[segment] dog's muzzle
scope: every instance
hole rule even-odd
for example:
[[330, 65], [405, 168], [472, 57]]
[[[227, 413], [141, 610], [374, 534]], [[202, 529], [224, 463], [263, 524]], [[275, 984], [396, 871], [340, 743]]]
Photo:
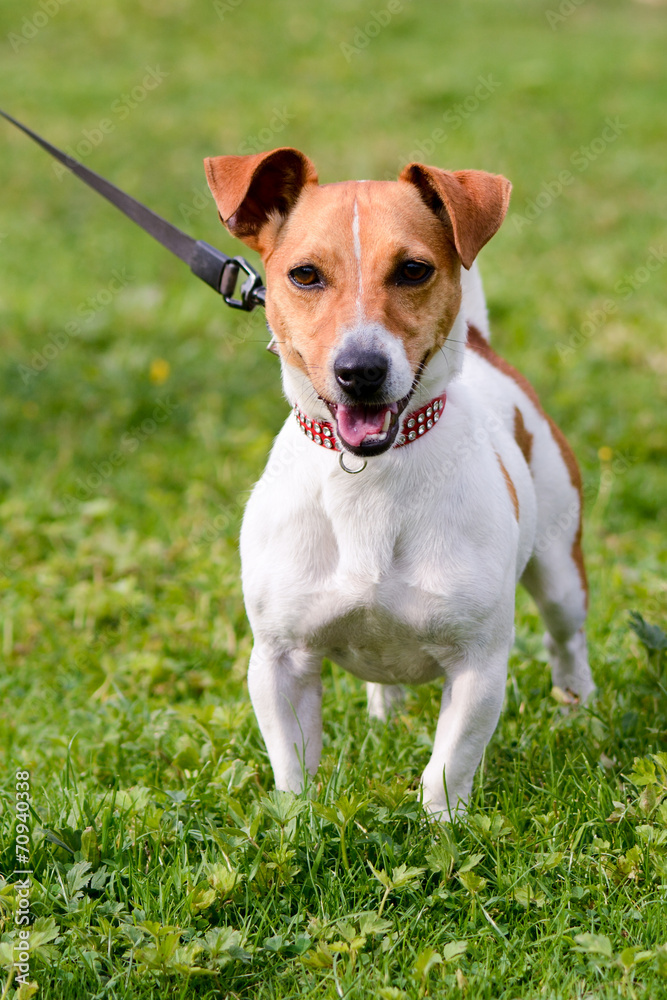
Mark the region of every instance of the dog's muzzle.
[[362, 348], [355, 345], [346, 348], [339, 352], [334, 363], [334, 375], [341, 392], [341, 400], [327, 403], [336, 423], [337, 434], [345, 449], [360, 456], [370, 456], [379, 454], [391, 447], [395, 441], [399, 426], [399, 416], [407, 404], [409, 396], [397, 401], [386, 401], [388, 375], [390, 370], [390, 360], [383, 352], [376, 349]]

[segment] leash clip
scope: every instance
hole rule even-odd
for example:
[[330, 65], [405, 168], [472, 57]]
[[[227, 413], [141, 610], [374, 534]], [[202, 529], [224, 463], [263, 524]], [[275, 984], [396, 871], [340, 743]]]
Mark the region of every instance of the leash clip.
[[[230, 307], [250, 312], [258, 305], [265, 305], [265, 290], [261, 276], [243, 257], [237, 256], [227, 261], [223, 269], [220, 282], [220, 292], [226, 304]], [[240, 298], [233, 298], [239, 271], [243, 271], [247, 276], [240, 289]]]

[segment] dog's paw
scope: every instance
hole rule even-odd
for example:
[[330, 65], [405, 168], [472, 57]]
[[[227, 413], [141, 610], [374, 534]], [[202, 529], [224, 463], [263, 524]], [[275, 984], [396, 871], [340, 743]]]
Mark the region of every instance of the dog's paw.
[[438, 794], [431, 795], [423, 784], [421, 799], [424, 810], [432, 820], [442, 823], [449, 823], [457, 819], [463, 818], [467, 812], [467, 804], [462, 798], [451, 799], [448, 801], [444, 793], [444, 789]]
[[585, 635], [582, 629], [566, 642], [559, 643], [547, 632], [544, 637], [544, 643], [549, 656], [553, 685], [553, 695], [558, 702], [565, 707], [571, 708], [584, 703], [595, 693], [595, 687], [588, 662], [587, 649]]

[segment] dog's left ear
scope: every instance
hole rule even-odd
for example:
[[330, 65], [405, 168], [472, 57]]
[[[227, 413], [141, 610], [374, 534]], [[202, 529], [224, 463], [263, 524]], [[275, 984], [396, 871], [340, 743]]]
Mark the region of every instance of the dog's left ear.
[[511, 189], [511, 184], [505, 177], [474, 170], [467, 170], [452, 172], [412, 162], [401, 173], [399, 179], [410, 182], [416, 186], [427, 205], [438, 215], [445, 218], [451, 225], [453, 242], [464, 268], [469, 269], [481, 249], [498, 230], [507, 211]]
[[285, 147], [253, 155], [241, 156], [231, 155], [208, 158], [204, 161], [207, 179], [223, 223], [230, 232], [254, 249], [261, 249], [260, 232], [272, 214], [286, 216], [295, 204], [304, 186], [317, 181], [317, 174], [313, 164], [304, 154], [293, 148]]

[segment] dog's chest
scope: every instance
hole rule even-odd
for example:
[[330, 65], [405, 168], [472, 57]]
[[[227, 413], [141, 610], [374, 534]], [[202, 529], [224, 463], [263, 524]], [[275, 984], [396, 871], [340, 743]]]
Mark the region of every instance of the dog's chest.
[[[395, 538], [390, 546], [391, 536], [386, 535], [375, 549], [367, 538], [365, 545], [353, 544], [347, 536], [345, 549], [337, 551], [330, 573], [322, 582], [322, 587], [310, 595], [308, 604], [293, 624], [304, 645], [331, 659], [363, 680], [390, 683], [417, 683], [429, 681], [444, 674], [448, 660], [459, 658], [464, 636], [474, 634], [470, 619], [470, 603], [458, 587], [446, 584], [449, 561], [441, 551], [440, 565], [429, 564], [411, 532]], [[428, 547], [434, 556], [438, 547], [432, 537]]]
[[248, 610], [256, 637], [265, 630], [283, 645], [309, 650], [318, 655], [328, 657], [364, 680], [388, 683], [421, 683], [446, 673], [447, 663], [460, 658], [463, 648], [485, 628], [489, 594], [497, 586], [477, 563], [477, 551], [455, 520], [433, 509], [433, 496], [425, 492], [383, 490], [382, 480], [369, 480], [352, 493], [344, 480], [340, 491], [334, 486], [303, 506], [294, 522], [300, 528], [287, 547], [286, 532], [264, 519], [263, 523], [251, 508], [248, 513], [257, 547], [252, 554], [244, 541], [244, 585]]
[[453, 626], [449, 637], [441, 622], [432, 622], [430, 629], [423, 621], [425, 600], [415, 602], [421, 606], [418, 614], [411, 614], [408, 602], [404, 601], [398, 610], [390, 610], [379, 602], [344, 610], [325, 621], [310, 634], [310, 642], [314, 648], [363, 680], [387, 683], [423, 683], [442, 675], [450, 658], [455, 656], [456, 645]]

